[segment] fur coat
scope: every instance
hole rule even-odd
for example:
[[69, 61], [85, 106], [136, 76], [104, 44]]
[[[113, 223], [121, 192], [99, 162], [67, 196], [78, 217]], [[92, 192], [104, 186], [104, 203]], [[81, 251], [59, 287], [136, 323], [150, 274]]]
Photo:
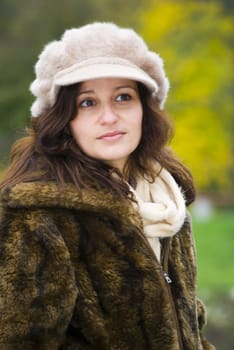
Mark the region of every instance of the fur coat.
[[205, 323], [204, 306], [196, 298], [195, 292], [196, 282], [196, 267], [193, 238], [191, 233], [189, 217], [187, 217], [181, 230], [172, 238], [162, 241], [162, 265], [158, 262], [148, 242], [142, 232], [142, 221], [130, 202], [105, 191], [86, 190], [79, 194], [72, 185], [66, 185], [62, 190], [53, 183], [32, 182], [19, 184], [2, 194], [2, 208], [0, 230], [0, 350], [99, 350], [191, 350], [214, 349], [202, 336], [202, 328]]

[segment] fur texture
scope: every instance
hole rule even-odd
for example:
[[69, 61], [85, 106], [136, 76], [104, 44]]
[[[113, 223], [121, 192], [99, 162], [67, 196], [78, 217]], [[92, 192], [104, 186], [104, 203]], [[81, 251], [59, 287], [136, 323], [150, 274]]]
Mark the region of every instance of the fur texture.
[[[10, 191], [2, 194], [2, 213], [0, 231], [0, 350], [89, 350], [93, 349], [112, 350], [180, 350], [176, 325], [176, 318], [180, 330], [184, 350], [214, 349], [202, 338], [201, 328], [205, 322], [204, 317], [204, 309], [201, 303], [197, 304], [195, 293], [196, 281], [196, 272], [193, 242], [188, 217], [179, 233], [170, 240], [168, 271], [172, 281], [171, 288], [165, 281], [161, 267], [142, 232], [142, 221], [128, 201], [118, 198], [107, 192], [86, 191], [79, 195], [73, 186], [68, 185], [61, 191], [54, 183], [26, 183], [17, 185]], [[173, 312], [172, 301], [177, 311], [176, 316]]]
[[163, 66], [163, 62], [159, 55], [149, 50], [142, 38], [132, 29], [121, 28], [112, 23], [100, 23], [96, 22], [82, 27], [66, 30], [60, 41], [55, 41], [48, 43], [40, 55], [35, 67], [36, 78], [31, 85], [30, 89], [36, 99], [31, 109], [32, 116], [37, 117], [46, 109], [54, 104], [59, 87], [65, 85], [69, 85], [89, 79], [105, 77], [113, 77], [126, 78], [139, 81], [148, 86], [150, 90], [160, 103], [162, 109], [166, 99], [169, 87], [169, 82], [165, 74]]

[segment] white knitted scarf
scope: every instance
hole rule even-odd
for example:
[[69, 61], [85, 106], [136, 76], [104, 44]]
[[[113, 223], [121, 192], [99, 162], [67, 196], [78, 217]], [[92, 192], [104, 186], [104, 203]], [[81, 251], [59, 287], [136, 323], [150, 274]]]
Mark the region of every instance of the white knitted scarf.
[[[159, 238], [168, 237], [172, 236], [177, 233], [184, 223], [186, 211], [185, 201], [179, 187], [170, 173], [166, 169], [162, 168], [159, 173], [154, 182], [152, 183], [142, 178], [137, 180], [137, 185], [135, 190], [130, 186], [131, 191], [133, 192], [137, 200], [138, 208], [140, 214], [143, 220], [144, 232], [158, 260], [160, 261], [161, 249]], [[160, 166], [158, 163], [156, 166]]]

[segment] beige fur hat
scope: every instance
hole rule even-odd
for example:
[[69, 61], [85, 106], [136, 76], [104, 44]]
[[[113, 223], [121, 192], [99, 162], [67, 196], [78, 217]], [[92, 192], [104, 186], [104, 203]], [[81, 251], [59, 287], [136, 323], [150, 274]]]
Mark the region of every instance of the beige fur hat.
[[96, 22], [79, 28], [66, 30], [60, 41], [54, 41], [46, 45], [39, 57], [39, 59], [35, 66], [36, 78], [30, 86], [30, 90], [36, 99], [31, 108], [32, 117], [39, 117], [44, 111], [55, 103], [57, 94], [60, 87], [92, 79], [103, 78], [125, 78], [137, 81], [143, 83], [151, 92], [153, 97], [159, 101], [162, 109], [168, 93], [169, 83], [163, 68], [163, 62], [159, 55], [149, 50], [147, 46], [140, 36], [132, 29], [121, 28], [112, 23], [100, 23]]

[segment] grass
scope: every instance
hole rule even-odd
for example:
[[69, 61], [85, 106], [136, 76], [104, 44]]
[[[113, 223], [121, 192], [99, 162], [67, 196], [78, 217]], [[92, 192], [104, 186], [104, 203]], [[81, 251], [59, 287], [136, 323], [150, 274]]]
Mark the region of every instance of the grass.
[[193, 214], [193, 230], [197, 249], [198, 271], [198, 296], [205, 302], [207, 313], [208, 323], [204, 331], [207, 339], [219, 349], [225, 350], [234, 349], [234, 336], [232, 327], [234, 320], [233, 310], [234, 304], [234, 255], [233, 251], [234, 241], [234, 210], [223, 210], [215, 212], [206, 220], [199, 220]]
[[216, 293], [221, 292], [227, 292], [234, 291], [234, 254], [233, 250], [234, 244], [234, 210], [227, 210], [225, 211], [217, 211], [208, 219], [201, 221], [195, 218], [193, 220], [193, 228], [195, 240], [196, 241], [198, 265], [198, 290], [202, 293], [208, 291]]

